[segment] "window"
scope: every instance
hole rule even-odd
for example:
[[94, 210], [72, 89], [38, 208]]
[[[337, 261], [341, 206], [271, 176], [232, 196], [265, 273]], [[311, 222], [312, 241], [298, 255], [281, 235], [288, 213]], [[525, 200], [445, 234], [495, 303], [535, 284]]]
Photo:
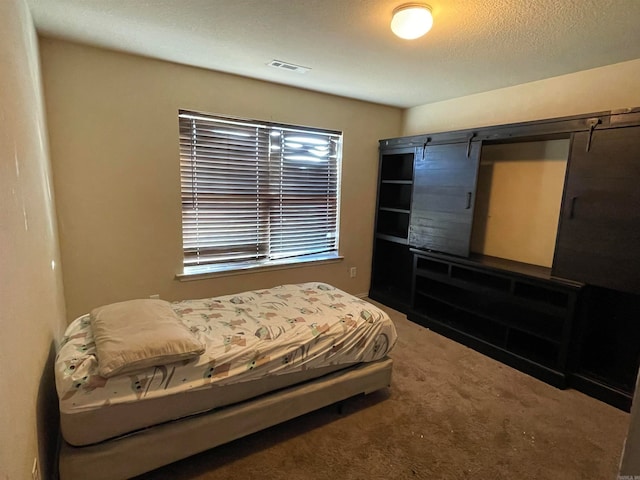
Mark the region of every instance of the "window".
[[250, 120], [235, 119], [179, 110], [184, 273], [214, 272], [270, 265], [277, 265], [337, 257], [338, 241], [340, 176], [342, 133]]

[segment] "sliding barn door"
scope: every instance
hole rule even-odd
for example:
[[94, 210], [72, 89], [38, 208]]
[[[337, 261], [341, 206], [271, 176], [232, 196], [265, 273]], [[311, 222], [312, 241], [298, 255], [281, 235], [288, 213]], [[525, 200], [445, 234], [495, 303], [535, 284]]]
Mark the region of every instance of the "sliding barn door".
[[461, 256], [468, 256], [469, 252], [481, 142], [477, 142], [437, 145], [427, 145], [421, 157], [416, 159], [414, 170], [414, 180], [409, 233], [409, 244], [417, 248]]
[[556, 276], [591, 284], [640, 294], [640, 126], [598, 130], [594, 130], [591, 139], [588, 132], [577, 132], [573, 138], [552, 273]]

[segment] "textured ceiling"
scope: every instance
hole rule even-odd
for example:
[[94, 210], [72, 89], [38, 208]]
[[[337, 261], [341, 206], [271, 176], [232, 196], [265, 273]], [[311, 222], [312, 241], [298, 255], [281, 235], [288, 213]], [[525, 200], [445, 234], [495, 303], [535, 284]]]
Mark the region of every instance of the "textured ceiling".
[[[411, 41], [398, 39], [389, 31], [391, 12], [402, 0], [28, 0], [38, 31], [44, 35], [313, 90], [399, 107], [410, 107], [629, 60], [640, 58], [640, 0], [426, 0], [433, 8], [434, 27], [425, 37]], [[283, 71], [265, 65], [275, 59], [312, 68], [305, 74]]]

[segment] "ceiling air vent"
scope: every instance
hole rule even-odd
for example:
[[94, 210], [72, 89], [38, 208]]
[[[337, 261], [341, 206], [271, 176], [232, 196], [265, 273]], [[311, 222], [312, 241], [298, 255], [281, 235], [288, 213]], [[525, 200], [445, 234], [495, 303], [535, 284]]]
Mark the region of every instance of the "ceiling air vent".
[[311, 70], [311, 68], [293, 64], [285, 62], [278, 60], [273, 60], [267, 64], [272, 67], [288, 71], [304, 74]]

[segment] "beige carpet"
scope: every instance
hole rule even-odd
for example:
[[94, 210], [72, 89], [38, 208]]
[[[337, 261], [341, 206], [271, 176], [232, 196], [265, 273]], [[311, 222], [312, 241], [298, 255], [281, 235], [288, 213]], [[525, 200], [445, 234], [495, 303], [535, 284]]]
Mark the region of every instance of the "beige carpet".
[[385, 307], [397, 325], [399, 340], [391, 356], [395, 359], [392, 388], [347, 401], [341, 415], [334, 406], [323, 409], [141, 476], [138, 480], [167, 479], [273, 479], [300, 480], [323, 479], [374, 479], [573, 480], [613, 480], [616, 476], [620, 454], [628, 426], [628, 414], [573, 390], [559, 390], [408, 321], [405, 316]]

